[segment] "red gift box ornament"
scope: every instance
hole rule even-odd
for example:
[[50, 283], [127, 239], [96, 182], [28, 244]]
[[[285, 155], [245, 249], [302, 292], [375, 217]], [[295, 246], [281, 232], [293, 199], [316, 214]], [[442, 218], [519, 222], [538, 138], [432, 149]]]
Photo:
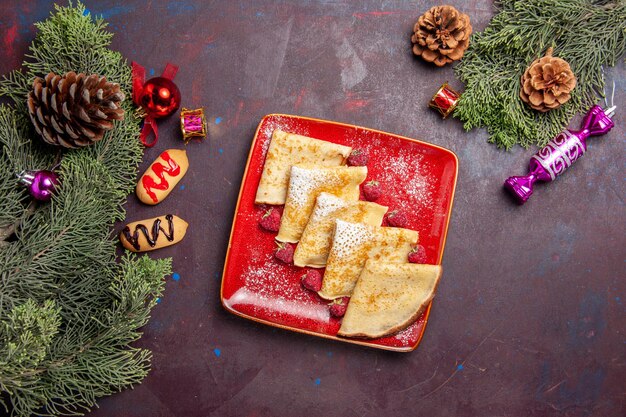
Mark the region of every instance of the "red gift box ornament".
[[[150, 147], [154, 146], [158, 139], [158, 131], [156, 119], [168, 116], [177, 111], [180, 105], [181, 98], [180, 91], [173, 80], [178, 70], [177, 66], [167, 63], [164, 71], [160, 77], [155, 77], [145, 81], [145, 68], [137, 63], [132, 62], [133, 94], [133, 102], [144, 110], [146, 114], [143, 127], [140, 135], [140, 139], [145, 146]], [[148, 143], [147, 139], [152, 131], [155, 139]]]

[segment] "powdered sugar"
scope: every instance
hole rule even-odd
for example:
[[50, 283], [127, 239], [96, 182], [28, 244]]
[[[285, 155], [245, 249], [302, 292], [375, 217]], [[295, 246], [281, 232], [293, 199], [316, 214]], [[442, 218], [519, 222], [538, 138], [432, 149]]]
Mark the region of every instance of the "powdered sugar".
[[304, 169], [297, 166], [292, 166], [288, 194], [288, 199], [293, 202], [295, 206], [302, 207], [308, 202], [307, 198], [313, 190], [315, 190], [328, 176], [324, 171]]
[[277, 299], [290, 300], [295, 300], [301, 302], [310, 302], [310, 299], [300, 286], [299, 281], [286, 279], [285, 267], [276, 262], [272, 254], [266, 254], [258, 266], [250, 265], [243, 275], [244, 286], [250, 291], [257, 294], [259, 298], [277, 300]]
[[257, 308], [265, 310], [270, 318], [278, 321], [282, 320], [285, 314], [302, 321], [306, 319], [323, 322], [327, 322], [329, 318], [328, 308], [317, 300], [311, 293], [302, 288], [298, 277], [290, 274], [289, 267], [276, 262], [271, 253], [261, 257], [255, 265], [250, 265], [242, 274], [243, 285], [227, 300], [230, 305], [251, 305]]
[[[245, 287], [241, 287], [228, 299], [228, 303], [232, 305], [251, 305], [260, 311], [266, 311], [270, 319], [275, 322], [279, 323], [285, 320], [284, 315], [290, 316], [292, 320], [296, 320], [300, 323], [310, 320], [317, 322], [327, 323], [330, 318], [329, 309], [325, 306], [317, 304], [304, 304], [296, 300], [292, 300], [281, 298], [271, 298], [263, 297]], [[294, 325], [289, 320], [285, 324]]]
[[275, 129], [274, 127], [268, 124], [263, 131], [263, 132], [260, 137], [262, 138], [263, 142], [261, 148], [261, 153], [263, 158], [265, 157], [267, 153], [273, 136], [273, 132]]
[[408, 346], [418, 340], [419, 336], [419, 320], [410, 325], [405, 329], [395, 334], [394, 338], [400, 341], [404, 346]]
[[353, 253], [355, 249], [360, 248], [364, 243], [373, 238], [372, 227], [364, 224], [358, 224], [345, 222], [341, 220], [336, 220], [336, 230], [329, 257], [334, 255], [337, 258], [347, 257]]
[[[413, 210], [426, 207], [432, 205], [434, 186], [433, 187], [434, 179], [420, 173], [429, 171], [423, 160], [423, 155], [417, 153], [402, 151], [396, 156], [391, 156], [379, 162], [386, 168], [375, 178], [383, 184], [389, 194], [394, 196], [399, 206], [394, 208]], [[398, 181], [398, 178], [409, 179], [404, 181]]]
[[316, 206], [311, 216], [310, 221], [317, 222], [323, 219], [336, 211], [349, 205], [349, 202], [328, 193], [321, 193], [317, 198]]

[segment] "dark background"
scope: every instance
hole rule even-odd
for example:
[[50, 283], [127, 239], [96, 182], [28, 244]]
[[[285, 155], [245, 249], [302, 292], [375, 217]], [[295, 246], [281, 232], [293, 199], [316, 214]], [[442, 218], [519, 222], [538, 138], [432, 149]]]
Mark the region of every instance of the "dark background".
[[[589, 153], [554, 183], [537, 187], [534, 197], [520, 208], [501, 189], [507, 176], [525, 174], [528, 159], [536, 150], [516, 148], [507, 153], [488, 143], [484, 129], [465, 133], [457, 119], [444, 120], [426, 104], [444, 80], [462, 90], [450, 67], [439, 69], [411, 56], [410, 34], [416, 18], [435, 3], [423, 1], [90, 1], [84, 2], [92, 14], [104, 16], [114, 34], [113, 47], [159, 76], [167, 61], [180, 65], [176, 80], [187, 108], [204, 106], [208, 120], [209, 141], [189, 144], [190, 171], [158, 211], [177, 213], [192, 225], [182, 243], [150, 255], [173, 258], [174, 276], [168, 277], [165, 295], [155, 309], [140, 344], [154, 351], [153, 370], [141, 385], [99, 401], [100, 409], [89, 415], [153, 417], [198, 416], [623, 416], [626, 412], [625, 170], [624, 152], [626, 116], [619, 108], [611, 134], [589, 140]], [[443, 264], [444, 271], [423, 341], [416, 351], [406, 354], [386, 352], [277, 330], [230, 315], [219, 304], [219, 286], [235, 203], [252, 136], [262, 115], [280, 112], [352, 123], [428, 141], [451, 149], [460, 157], [459, 181]], [[52, 1], [2, 1], [0, 7], [1, 74], [18, 67], [35, 33], [32, 23], [44, 19], [52, 9]], [[159, 145], [146, 150], [140, 173], [165, 149], [182, 146], [176, 116], [161, 122]], [[452, 1], [453, 5], [470, 15], [475, 30], [482, 30], [493, 14], [492, 1]], [[606, 75], [616, 81], [615, 103], [626, 102], [626, 71], [623, 61]], [[155, 208], [141, 205], [132, 194], [127, 205], [128, 222], [155, 216]]]

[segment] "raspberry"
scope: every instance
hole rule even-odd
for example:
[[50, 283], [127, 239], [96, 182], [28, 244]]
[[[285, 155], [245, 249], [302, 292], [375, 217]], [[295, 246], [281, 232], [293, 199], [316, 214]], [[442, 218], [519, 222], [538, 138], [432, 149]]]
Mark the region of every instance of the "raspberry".
[[396, 210], [393, 211], [387, 215], [387, 221], [390, 227], [406, 227], [407, 223], [407, 219], [405, 214], [403, 212]]
[[343, 297], [333, 301], [329, 308], [331, 316], [338, 318], [344, 317], [350, 298], [348, 297]]
[[418, 246], [414, 247], [408, 255], [408, 261], [411, 263], [415, 263], [422, 264], [426, 263], [426, 253], [425, 248], [421, 245], [416, 245]]
[[278, 210], [271, 208], [264, 213], [262, 217], [259, 221], [259, 225], [265, 230], [273, 232], [277, 232], [280, 228], [281, 216]]
[[274, 254], [275, 257], [285, 263], [289, 264], [293, 262], [294, 248], [292, 244], [288, 243], [279, 243], [277, 249]]
[[366, 166], [368, 162], [369, 158], [368, 153], [360, 149], [356, 149], [352, 151], [347, 160], [347, 164], [350, 166]]
[[322, 284], [322, 274], [317, 270], [311, 269], [306, 272], [306, 274], [301, 277], [301, 282], [303, 287], [311, 291], [317, 292], [321, 290]]
[[378, 181], [369, 181], [363, 185], [363, 193], [366, 200], [370, 201], [374, 201], [378, 199], [382, 194], [382, 190]]

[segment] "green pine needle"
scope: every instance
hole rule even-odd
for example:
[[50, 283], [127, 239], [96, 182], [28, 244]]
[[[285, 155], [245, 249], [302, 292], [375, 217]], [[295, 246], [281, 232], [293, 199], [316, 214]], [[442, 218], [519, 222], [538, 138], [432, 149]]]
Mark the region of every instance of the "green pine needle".
[[[517, 144], [527, 148], [533, 144], [542, 146], [559, 133], [576, 113], [583, 112], [597, 102], [604, 90], [603, 67], [613, 66], [626, 49], [626, 0], [503, 0], [498, 2], [499, 11], [484, 31], [473, 35], [468, 49], [463, 59], [455, 69], [456, 74], [466, 85], [454, 115], [463, 121], [466, 130], [482, 126], [486, 127], [490, 137], [489, 141], [507, 149]], [[559, 108], [545, 113], [534, 111], [519, 98], [521, 76], [530, 63], [545, 53], [551, 45], [554, 49], [554, 56], [567, 60], [577, 78], [577, 87], [571, 92], [572, 99]]]
[[[123, 203], [133, 188], [137, 165], [144, 153], [138, 139], [139, 125], [130, 99], [124, 102], [125, 116], [102, 140], [85, 149], [64, 150], [44, 144], [34, 131], [26, 112], [25, 99], [35, 77], [52, 72], [62, 74], [69, 71], [96, 73], [120, 84], [128, 98], [131, 87], [131, 70], [119, 53], [109, 49], [112, 34], [105, 31], [106, 25], [101, 19], [93, 20], [80, 3], [74, 7], [58, 7], [48, 20], [36, 24], [38, 32], [22, 71], [14, 71], [0, 81], [0, 95], [13, 100], [13, 105], [0, 105], [0, 251], [0, 407], [15, 416], [38, 415], [42, 416], [81, 415], [95, 405], [97, 399], [140, 382], [149, 371], [151, 352], [130, 345], [141, 337], [140, 328], [146, 324], [151, 310], [164, 288], [163, 277], [171, 272], [171, 261], [127, 256], [116, 262], [116, 240], [110, 232], [114, 222], [124, 219]], [[24, 188], [17, 184], [16, 174], [28, 169], [50, 169], [60, 159], [61, 184], [57, 195], [49, 204], [35, 204]]]

